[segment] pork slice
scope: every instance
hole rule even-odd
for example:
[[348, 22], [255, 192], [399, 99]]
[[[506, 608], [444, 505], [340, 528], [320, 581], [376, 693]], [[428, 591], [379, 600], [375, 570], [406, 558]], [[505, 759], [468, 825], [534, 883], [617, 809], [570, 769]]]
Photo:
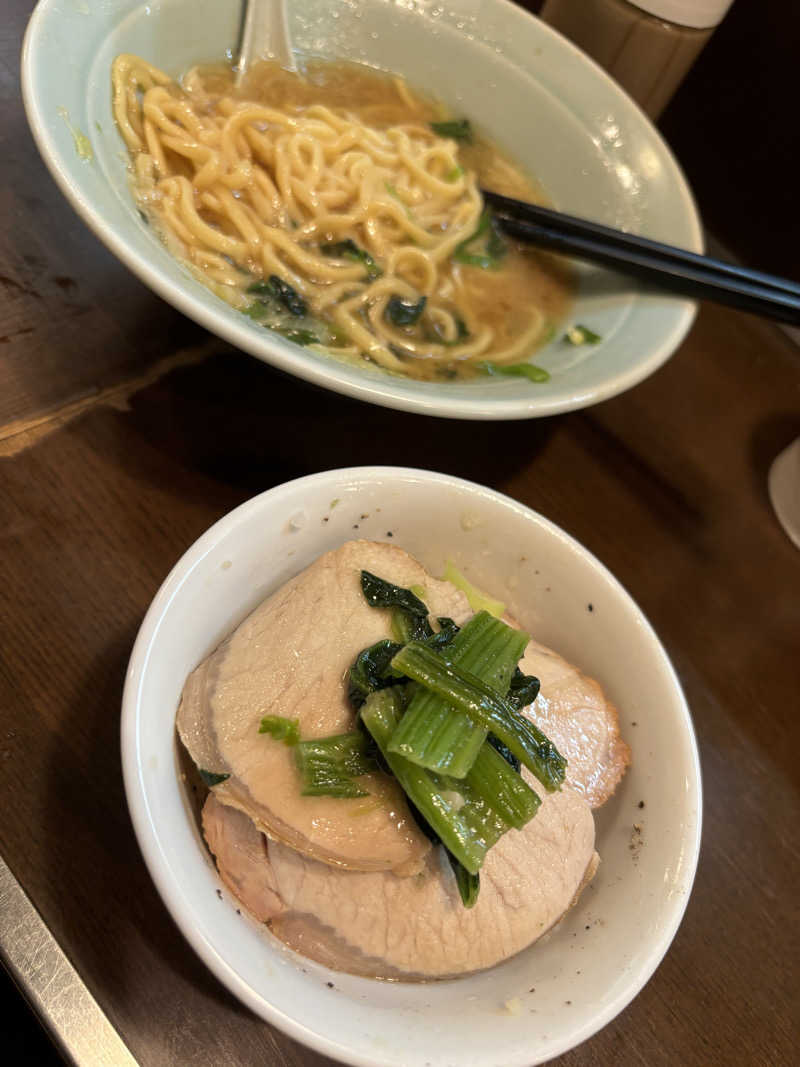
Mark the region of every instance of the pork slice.
[[537, 725], [567, 759], [566, 782], [583, 795], [593, 808], [599, 807], [613, 794], [630, 761], [630, 749], [620, 735], [617, 709], [607, 699], [598, 683], [570, 664], [555, 652], [531, 639], [519, 666], [523, 672], [539, 677], [541, 688], [535, 702], [523, 711]]
[[325, 863], [361, 871], [392, 870], [407, 875], [420, 871], [431, 846], [411, 817], [403, 794], [393, 779], [378, 771], [358, 781], [370, 795], [362, 800], [303, 796], [291, 748], [258, 732], [261, 717], [272, 714], [298, 719], [302, 738], [323, 737], [355, 729], [355, 718], [347, 700], [346, 673], [360, 649], [390, 635], [390, 611], [370, 607], [360, 588], [360, 570], [365, 569], [400, 586], [423, 586], [425, 602], [434, 616], [449, 616], [461, 624], [471, 613], [465, 596], [451, 584], [433, 579], [416, 560], [395, 546], [356, 540], [324, 555], [261, 604], [187, 679], [176, 721], [180, 737], [198, 767], [231, 776], [213, 789], [219, 801], [244, 811], [267, 836]]
[[[416, 877], [402, 878], [391, 872], [355, 872], [320, 863], [271, 840], [262, 862], [272, 870], [264, 880], [267, 903], [239, 896], [253, 914], [264, 915], [273, 907], [273, 893], [277, 893], [283, 906], [271, 916], [269, 926], [280, 939], [299, 952], [337, 970], [379, 978], [431, 979], [458, 975], [490, 967], [524, 949], [551, 928], [566, 912], [596, 868], [593, 819], [587, 802], [569, 787], [545, 796], [538, 813], [522, 831], [510, 830], [489, 852], [481, 873], [481, 891], [473, 909], [463, 907], [449, 862], [441, 848], [430, 851]], [[238, 864], [237, 850], [226, 846], [225, 838], [249, 832], [254, 855], [259, 832], [236, 822], [240, 815], [216, 803], [204, 818], [206, 834], [225, 882], [236, 892], [241, 874], [222, 871], [231, 858]]]
[[265, 922], [279, 914], [284, 909], [268, 858], [266, 838], [255, 826], [250, 818], [243, 812], [219, 802], [213, 793], [209, 793], [202, 811], [203, 834], [210, 850], [216, 859], [218, 871], [223, 882], [258, 921]]

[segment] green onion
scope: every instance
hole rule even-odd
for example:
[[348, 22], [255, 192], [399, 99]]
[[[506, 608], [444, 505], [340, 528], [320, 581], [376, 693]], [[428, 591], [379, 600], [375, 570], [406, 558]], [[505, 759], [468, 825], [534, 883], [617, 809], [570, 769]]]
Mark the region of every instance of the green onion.
[[596, 344], [602, 341], [602, 337], [584, 325], [577, 325], [569, 327], [563, 337], [562, 340], [566, 343], [576, 346], [587, 344]]
[[324, 255], [346, 259], [363, 264], [366, 270], [367, 276], [371, 281], [382, 275], [381, 269], [370, 254], [358, 246], [353, 240], [348, 238], [342, 241], [325, 243], [320, 246], [320, 250]]
[[465, 173], [463, 167], [459, 165], [456, 165], [447, 172], [444, 177], [446, 182], [452, 183], [456, 181]]
[[520, 715], [492, 688], [474, 674], [450, 663], [420, 642], [411, 642], [396, 654], [391, 664], [392, 668], [424, 686], [464, 713], [475, 725], [493, 733], [518, 757], [550, 792], [561, 787], [564, 777], [566, 762], [555, 747], [535, 725]]
[[504, 364], [484, 361], [477, 364], [478, 369], [489, 376], [506, 376], [525, 377], [536, 383], [543, 383], [550, 380], [550, 375], [547, 370], [537, 365], [528, 363]]
[[297, 765], [301, 775], [303, 787], [301, 793], [305, 796], [331, 796], [343, 798], [355, 798], [370, 795], [357, 785], [354, 779], [376, 769], [376, 764], [369, 750], [369, 743], [362, 731], [298, 742], [295, 749]]
[[453, 254], [455, 260], [466, 265], [493, 270], [498, 268], [508, 249], [508, 245], [501, 235], [492, 212], [488, 208], [483, 211], [477, 228], [471, 236], [457, 246]]
[[230, 778], [230, 774], [213, 772], [198, 767], [199, 774], [206, 786], [210, 788], [220, 784]]
[[473, 138], [470, 120], [465, 119], [439, 121], [430, 123], [430, 127], [434, 133], [442, 137], [471, 143]]
[[[427, 690], [422, 690], [415, 695], [392, 741], [392, 750], [419, 765], [461, 779], [469, 772], [485, 740], [487, 730], [452, 708], [447, 700]], [[466, 623], [444, 651], [447, 661], [469, 671], [500, 692], [506, 692], [512, 674], [529, 640], [528, 634], [508, 626], [485, 611], [480, 611]], [[436, 661], [442, 663], [441, 657], [435, 656]]]
[[390, 769], [420, 815], [449, 852], [473, 875], [479, 870], [488, 851], [509, 827], [482, 799], [457, 783], [463, 804], [449, 799], [450, 783], [390, 751], [390, 742], [401, 714], [401, 698], [396, 689], [384, 689], [369, 696], [361, 711], [362, 721], [378, 746]]
[[288, 746], [295, 746], [300, 740], [299, 720], [280, 716], [270, 715], [262, 718], [258, 733], [269, 733], [275, 740], [282, 741]]
[[480, 888], [480, 873], [471, 874], [449, 851], [447, 855], [454, 873], [457, 885], [464, 907], [468, 909], [472, 908], [477, 901]]

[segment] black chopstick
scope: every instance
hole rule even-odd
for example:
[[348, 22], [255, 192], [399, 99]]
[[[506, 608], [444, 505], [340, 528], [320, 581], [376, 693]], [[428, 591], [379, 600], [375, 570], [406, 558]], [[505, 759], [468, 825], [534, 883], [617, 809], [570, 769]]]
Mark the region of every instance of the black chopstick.
[[697, 299], [708, 299], [792, 324], [800, 324], [800, 284], [787, 279], [744, 268], [680, 249], [675, 247], [484, 190], [484, 200], [492, 209], [499, 226], [512, 237], [561, 253], [598, 263], [656, 284], [659, 288]]

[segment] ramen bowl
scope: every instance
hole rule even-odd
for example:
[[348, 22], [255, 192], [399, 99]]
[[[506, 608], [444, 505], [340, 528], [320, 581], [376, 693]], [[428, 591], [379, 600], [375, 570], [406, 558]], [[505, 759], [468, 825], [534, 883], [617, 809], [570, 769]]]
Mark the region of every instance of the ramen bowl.
[[[102, 241], [155, 292], [209, 330], [269, 364], [318, 385], [385, 406], [449, 417], [501, 420], [546, 415], [590, 405], [632, 387], [665, 361], [684, 337], [696, 310], [691, 302], [638, 289], [635, 283], [600, 269], [581, 266], [568, 324], [584, 324], [603, 339], [598, 344], [573, 346], [564, 341], [562, 329], [534, 358], [551, 376], [544, 384], [518, 378], [425, 382], [398, 377], [366, 364], [353, 365], [292, 343], [254, 323], [210, 291], [168, 252], [140, 215], [131, 195], [127, 154], [111, 112], [110, 67], [118, 52], [135, 53], [176, 77], [195, 63], [234, 54], [240, 18], [240, 0], [89, 0], [66, 4], [59, 0], [40, 0], [30, 21], [23, 50], [23, 92], [29, 123], [44, 159], [68, 200]], [[441, 99], [454, 114], [467, 116], [539, 182], [555, 208], [700, 251], [700, 225], [686, 181], [657, 131], [624, 93], [586, 56], [527, 12], [503, 0], [456, 0], [448, 6], [390, 0], [306, 0], [290, 6], [290, 31], [298, 53], [359, 62], [404, 75], [410, 84]]]
[[[144, 858], [165, 903], [191, 945], [220, 980], [253, 1011], [300, 1042], [343, 1062], [371, 1067], [531, 1067], [582, 1042], [621, 1011], [650, 977], [669, 945], [681, 919], [693, 881], [700, 840], [701, 793], [697, 751], [688, 710], [669, 658], [640, 610], [604, 566], [564, 532], [526, 507], [476, 484], [427, 471], [372, 467], [329, 471], [286, 483], [257, 497], [225, 516], [190, 548], [164, 582], [144, 620], [131, 657], [123, 699], [122, 752], [127, 801]], [[425, 983], [381, 982], [335, 972], [294, 954], [263, 927], [237, 911], [238, 902], [227, 893], [202, 842], [183, 780], [174, 719], [185, 677], [263, 599], [319, 556], [355, 536], [400, 545], [438, 575], [450, 558], [471, 581], [504, 601], [527, 630], [597, 678], [620, 711], [620, 727], [632, 750], [632, 764], [614, 796], [595, 814], [600, 871], [559, 925], [524, 952], [489, 970], [454, 980]]]

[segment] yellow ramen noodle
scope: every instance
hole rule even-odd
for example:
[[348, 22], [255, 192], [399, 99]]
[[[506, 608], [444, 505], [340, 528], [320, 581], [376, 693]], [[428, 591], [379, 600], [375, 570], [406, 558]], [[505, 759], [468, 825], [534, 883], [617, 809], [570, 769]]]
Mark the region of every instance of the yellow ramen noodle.
[[303, 77], [262, 63], [242, 90], [236, 90], [230, 67], [194, 67], [179, 84], [140, 58], [120, 54], [112, 68], [115, 119], [132, 157], [136, 201], [175, 255], [187, 262], [214, 291], [253, 319], [298, 343], [316, 346], [348, 360], [366, 360], [397, 373], [419, 378], [471, 377], [487, 361], [506, 364], [522, 361], [542, 342], [564, 310], [569, 290], [563, 270], [549, 257], [521, 249], [500, 235], [483, 206], [479, 182], [507, 194], [535, 198], [535, 189], [491, 145], [442, 122], [441, 108], [410, 91], [402, 80], [349, 64], [312, 63]]

